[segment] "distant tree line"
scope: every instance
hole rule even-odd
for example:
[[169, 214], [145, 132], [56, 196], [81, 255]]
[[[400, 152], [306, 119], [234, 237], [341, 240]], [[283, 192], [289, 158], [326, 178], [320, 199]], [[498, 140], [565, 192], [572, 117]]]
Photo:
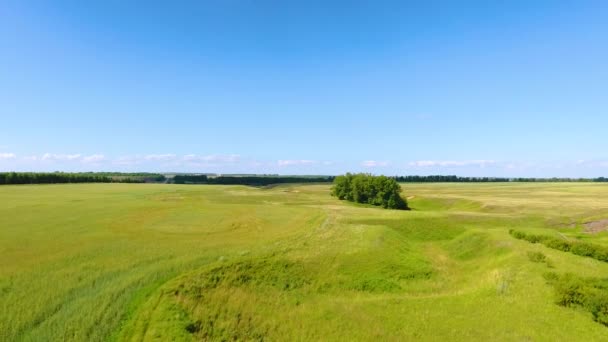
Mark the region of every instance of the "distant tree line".
[[156, 182], [161, 182], [165, 180], [164, 175], [154, 174], [145, 174], [141, 173], [137, 174], [119, 173], [95, 173], [91, 172], [79, 173], [69, 173], [59, 172], [45, 173], [23, 172], [7, 172], [5, 173], [0, 173], [0, 185], [17, 184], [44, 184], [67, 183], [133, 183]]
[[552, 178], [514, 178], [510, 181], [517, 182], [604, 182], [608, 180], [602, 177], [596, 178], [559, 178], [556, 177]]
[[595, 178], [559, 178], [555, 177], [551, 178], [517, 178], [495, 177], [461, 177], [453, 175], [441, 175], [419, 176], [413, 175], [415, 176], [399, 176], [393, 177], [399, 182], [404, 182], [421, 183], [430, 182], [434, 183], [441, 182], [453, 182], [455, 183], [460, 182], [464, 183], [471, 182], [608, 182], [608, 178], [603, 177]]
[[[89, 172], [70, 173], [66, 172], [39, 173], [35, 172], [5, 172], [0, 174], [0, 184], [35, 184], [58, 183], [78, 183], [99, 182], [108, 183], [112, 182], [129, 183], [148, 183], [171, 182], [178, 184], [209, 184], [240, 185], [263, 186], [275, 184], [294, 183], [328, 183], [334, 181], [335, 176], [290, 176], [268, 175], [244, 175], [216, 176], [180, 174], [169, 180], [162, 174], [151, 173]], [[432, 175], [430, 176], [403, 176], [387, 177], [399, 182], [410, 183], [451, 182], [563, 182], [608, 182], [608, 178], [604, 177], [594, 178], [511, 178], [489, 177], [460, 177], [452, 175]]]
[[393, 177], [399, 182], [422, 182], [462, 182], [508, 182], [511, 180], [508, 178], [486, 177], [460, 177], [453, 175], [440, 175], [418, 176], [415, 175], [411, 176], [399, 176]]
[[320, 176], [316, 177], [310, 176], [224, 176], [210, 177], [206, 175], [175, 175], [173, 178], [173, 183], [180, 184], [209, 184], [232, 185], [266, 186], [266, 185], [290, 183], [328, 183], [333, 181], [334, 177], [332, 176]]
[[399, 196], [402, 190], [396, 179], [384, 176], [375, 176], [363, 173], [355, 174], [348, 173], [334, 178], [331, 194], [341, 200], [345, 200], [353, 202], [369, 204], [379, 206], [390, 209], [401, 209], [405, 210], [409, 209], [406, 200]]

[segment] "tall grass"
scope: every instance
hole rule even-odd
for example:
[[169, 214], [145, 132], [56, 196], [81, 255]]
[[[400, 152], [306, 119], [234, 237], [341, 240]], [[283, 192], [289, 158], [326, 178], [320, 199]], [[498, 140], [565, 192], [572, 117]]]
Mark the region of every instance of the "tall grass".
[[[593, 320], [592, 311], [567, 309], [554, 304], [552, 287], [542, 276], [547, 267], [530, 261], [527, 254], [542, 251], [557, 273], [570, 273], [582, 278], [605, 278], [608, 274], [608, 263], [509, 238], [508, 229], [516, 227], [528, 234], [556, 236], [556, 230], [573, 240], [606, 246], [606, 235], [586, 235], [570, 224], [606, 215], [608, 188], [598, 184], [495, 184], [404, 184], [412, 212], [390, 211], [342, 202], [329, 195], [329, 185], [280, 186], [268, 189], [233, 186], [201, 186], [114, 184], [3, 186], [0, 192], [0, 340], [73, 341], [142, 340], [508, 340], [602, 340], [608, 338], [607, 328]], [[568, 211], [560, 206], [568, 202]]]

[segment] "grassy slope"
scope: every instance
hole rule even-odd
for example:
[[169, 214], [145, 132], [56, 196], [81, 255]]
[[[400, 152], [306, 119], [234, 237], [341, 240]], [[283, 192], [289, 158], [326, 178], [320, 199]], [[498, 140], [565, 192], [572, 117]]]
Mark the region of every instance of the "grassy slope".
[[[608, 264], [512, 239], [507, 232], [509, 228], [557, 234], [608, 244], [608, 235], [582, 235], [579, 223], [608, 216], [608, 187], [600, 184], [404, 184], [414, 211], [406, 212], [377, 209], [340, 202], [330, 197], [326, 185], [289, 186], [261, 189], [233, 186], [191, 186], [124, 184], [2, 186], [0, 194], [0, 340], [107, 340], [149, 340], [223, 338], [290, 340], [398, 339], [607, 340], [608, 328], [594, 322], [586, 312], [553, 305], [552, 290], [541, 277], [545, 271], [574, 272], [581, 275], [607, 277]], [[527, 251], [543, 251], [553, 268], [528, 260]]]

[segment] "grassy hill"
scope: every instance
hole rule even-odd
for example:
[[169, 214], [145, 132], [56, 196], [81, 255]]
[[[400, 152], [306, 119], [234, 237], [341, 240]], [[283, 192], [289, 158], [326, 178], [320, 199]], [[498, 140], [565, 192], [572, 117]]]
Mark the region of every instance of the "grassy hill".
[[[329, 196], [329, 185], [285, 185], [269, 188], [212, 185], [198, 186], [159, 184], [86, 184], [2, 186], [0, 195], [0, 340], [90, 340], [303, 340], [505, 340], [509, 341], [608, 340], [608, 327], [594, 321], [591, 314], [580, 308], [557, 306], [554, 290], [545, 277], [546, 272], [608, 278], [608, 264], [513, 238], [507, 233], [510, 229], [608, 245], [608, 233], [598, 229], [586, 234], [584, 224], [608, 218], [608, 185], [590, 183], [495, 183], [487, 184], [403, 184], [412, 212], [395, 211], [343, 202]], [[529, 256], [543, 254], [543, 262]]]

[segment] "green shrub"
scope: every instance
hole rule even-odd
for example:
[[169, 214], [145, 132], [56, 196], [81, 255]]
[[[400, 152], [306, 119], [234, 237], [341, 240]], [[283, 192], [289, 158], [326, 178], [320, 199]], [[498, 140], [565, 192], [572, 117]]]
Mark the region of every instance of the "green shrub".
[[564, 240], [552, 238], [553, 239], [548, 239], [545, 241], [545, 245], [550, 248], [556, 249], [562, 251], [569, 252], [571, 248], [571, 243], [568, 242]]
[[511, 235], [517, 239], [524, 239], [526, 236], [526, 234], [522, 232], [511, 229], [509, 232]]
[[548, 283], [554, 286], [557, 304], [568, 307], [575, 306], [579, 306], [588, 311], [592, 314], [595, 321], [608, 326], [608, 279], [588, 278], [583, 278], [570, 274], [565, 274], [560, 276], [554, 273], [548, 273], [544, 275]]
[[570, 249], [570, 252], [577, 255], [589, 257], [593, 257], [596, 253], [596, 246], [585, 243], [574, 243]]
[[557, 273], [553, 272], [547, 272], [542, 275], [549, 284], [553, 284], [559, 279], [559, 275]]
[[593, 257], [594, 258], [601, 261], [608, 262], [608, 248], [604, 248], [600, 249], [596, 249], [594, 254]]
[[591, 312], [595, 320], [598, 322], [608, 326], [608, 293], [604, 290], [598, 290], [587, 298], [586, 305], [587, 309]]
[[541, 263], [542, 262], [546, 262], [546, 256], [541, 252], [535, 252], [529, 251], [527, 254], [530, 261], [535, 262]]
[[529, 234], [511, 229], [509, 233], [515, 238], [528, 241], [532, 243], [541, 243], [550, 248], [566, 252], [570, 252], [576, 255], [593, 258], [600, 261], [608, 262], [608, 248], [604, 246], [582, 242], [573, 242], [555, 238], [549, 236]]
[[580, 279], [573, 276], [569, 274], [566, 274], [558, 279], [554, 284], [556, 292], [557, 300], [556, 300], [559, 305], [565, 306], [569, 306], [583, 304], [586, 296], [584, 287], [584, 283]]

